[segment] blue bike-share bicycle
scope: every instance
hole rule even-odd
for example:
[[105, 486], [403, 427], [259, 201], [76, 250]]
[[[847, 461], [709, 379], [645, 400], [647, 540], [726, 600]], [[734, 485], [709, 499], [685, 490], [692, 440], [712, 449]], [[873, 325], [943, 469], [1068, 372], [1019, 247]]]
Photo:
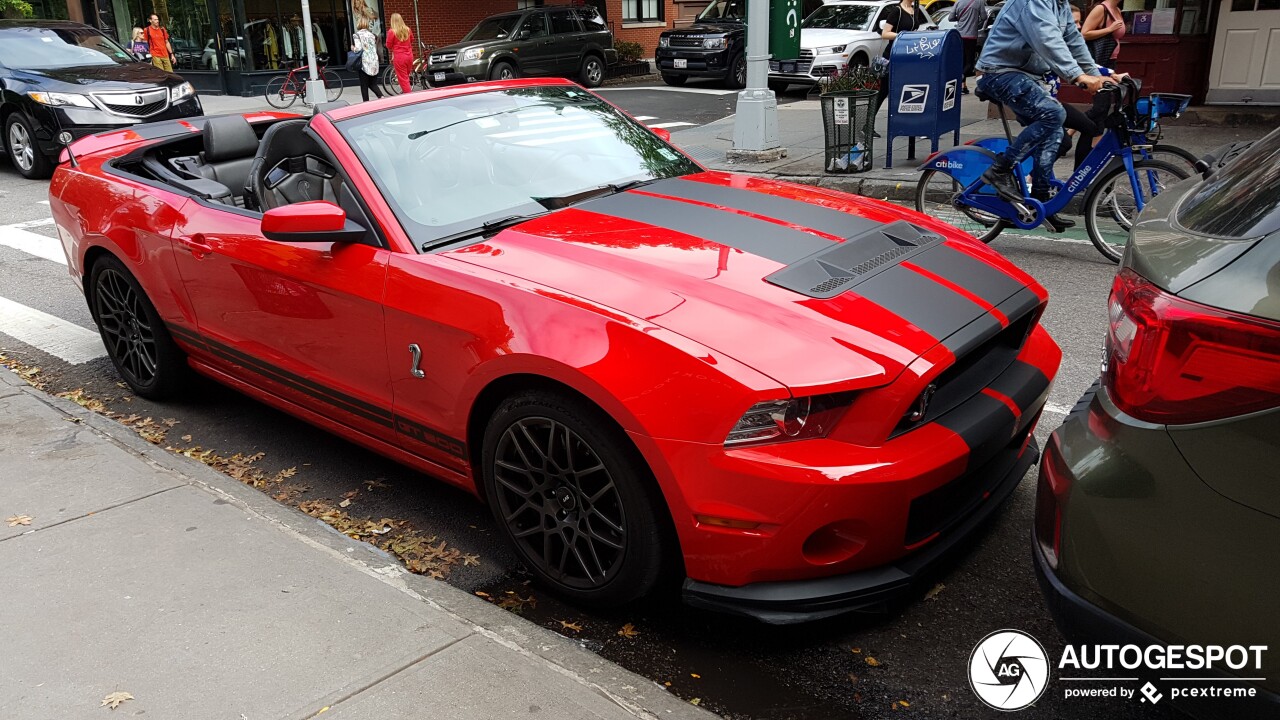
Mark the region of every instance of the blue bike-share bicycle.
[[999, 196], [995, 189], [981, 180], [981, 176], [1013, 139], [1003, 107], [999, 108], [1005, 131], [1004, 138], [985, 138], [935, 154], [920, 166], [923, 173], [916, 192], [916, 209], [964, 230], [983, 242], [989, 242], [1008, 227], [1031, 229], [1040, 226], [1046, 216], [1063, 211], [1076, 195], [1084, 193], [1082, 208], [1090, 241], [1111, 261], [1119, 261], [1137, 216], [1157, 194], [1191, 174], [1186, 163], [1154, 158], [1154, 153], [1190, 155], [1180, 149], [1157, 146], [1160, 118], [1180, 116], [1189, 103], [1189, 96], [1157, 93], [1139, 99], [1140, 84], [1129, 77], [1103, 90], [1113, 97], [1103, 133], [1081, 166], [1064, 182], [1054, 180], [1054, 195], [1045, 203], [1030, 197], [1029, 178], [1033, 161], [1028, 157], [1017, 169], [1023, 179], [1023, 198], [1011, 201]]

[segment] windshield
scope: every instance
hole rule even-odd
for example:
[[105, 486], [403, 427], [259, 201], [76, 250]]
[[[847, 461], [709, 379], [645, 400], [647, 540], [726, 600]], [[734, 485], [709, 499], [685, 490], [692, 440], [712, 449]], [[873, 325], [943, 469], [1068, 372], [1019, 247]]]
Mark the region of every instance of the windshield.
[[1249, 149], [1212, 176], [1183, 205], [1178, 216], [1179, 223], [1191, 231], [1217, 237], [1254, 238], [1280, 230], [1280, 129], [1251, 145]]
[[722, 21], [741, 22], [746, 20], [746, 0], [713, 0], [697, 17], [697, 21]]
[[841, 6], [829, 5], [818, 9], [802, 22], [802, 28], [844, 29], [853, 30], [866, 30], [879, 7], [862, 5], [847, 5]]
[[82, 66], [123, 64], [136, 62], [134, 57], [113, 41], [99, 32], [90, 28], [60, 28], [17, 27], [0, 30], [0, 65], [15, 69], [47, 69]]
[[488, 18], [480, 22], [463, 40], [467, 41], [506, 39], [510, 37], [520, 19], [521, 15], [508, 15]]
[[404, 227], [420, 246], [509, 217], [546, 212], [548, 198], [564, 198], [615, 185], [695, 173], [700, 169], [639, 124], [581, 89], [561, 86], [498, 90], [424, 102], [378, 112], [339, 123], [339, 130], [352, 145]]

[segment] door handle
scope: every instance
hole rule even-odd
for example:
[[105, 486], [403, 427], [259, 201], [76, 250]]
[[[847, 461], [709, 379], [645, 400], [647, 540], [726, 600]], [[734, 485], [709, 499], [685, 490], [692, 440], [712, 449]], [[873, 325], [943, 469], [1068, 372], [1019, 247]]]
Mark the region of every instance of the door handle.
[[177, 238], [178, 242], [188, 250], [196, 259], [200, 259], [213, 252], [213, 248], [205, 242], [205, 237], [198, 233], [190, 237], [180, 236]]

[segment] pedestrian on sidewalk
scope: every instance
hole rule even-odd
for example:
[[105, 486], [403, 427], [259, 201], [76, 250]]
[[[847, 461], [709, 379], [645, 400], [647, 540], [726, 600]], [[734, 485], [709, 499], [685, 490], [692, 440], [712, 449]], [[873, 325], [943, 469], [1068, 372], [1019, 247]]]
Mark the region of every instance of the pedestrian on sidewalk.
[[1120, 51], [1120, 41], [1125, 37], [1126, 27], [1120, 11], [1120, 0], [1104, 0], [1093, 6], [1083, 24], [1082, 33], [1096, 65], [1115, 70]]
[[963, 67], [962, 93], [967, 95], [970, 91], [967, 80], [974, 75], [978, 49], [978, 39], [981, 28], [986, 24], [988, 16], [986, 0], [959, 0], [952, 11], [952, 19], [956, 24], [956, 28], [962, 40], [964, 69]]
[[410, 92], [409, 75], [414, 57], [412, 39], [412, 34], [399, 13], [392, 13], [390, 20], [390, 29], [387, 36], [386, 45], [392, 57], [392, 61], [401, 90], [404, 94]]
[[132, 30], [130, 49], [140, 61], [150, 62], [151, 56], [149, 50], [149, 46], [146, 41], [143, 29], [135, 26]]
[[167, 29], [161, 26], [159, 16], [153, 13], [149, 17], [148, 27], [143, 31], [153, 65], [167, 72], [173, 72], [172, 62], [173, 52]]
[[379, 70], [379, 65], [376, 47], [376, 38], [370, 29], [368, 19], [362, 18], [358, 21], [357, 30], [353, 37], [352, 52], [360, 52], [360, 59], [355, 69], [360, 85], [360, 90], [363, 101], [368, 101], [370, 88], [379, 100], [383, 97], [377, 78]]
[[[895, 40], [900, 33], [917, 30], [927, 25], [927, 19], [924, 11], [916, 7], [914, 0], [902, 0], [899, 4], [890, 10], [886, 17], [880, 24], [881, 37], [887, 41], [882, 56], [884, 62], [888, 63]], [[876, 100], [875, 112], [877, 116], [889, 92], [888, 76], [882, 78]], [[879, 137], [877, 132], [874, 136]]]

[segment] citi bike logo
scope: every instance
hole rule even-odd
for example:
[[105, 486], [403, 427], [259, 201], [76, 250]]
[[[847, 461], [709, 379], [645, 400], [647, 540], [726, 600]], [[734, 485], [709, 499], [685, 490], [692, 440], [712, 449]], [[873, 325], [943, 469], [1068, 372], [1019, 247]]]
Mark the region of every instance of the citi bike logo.
[[1013, 711], [1024, 709], [1037, 701], [1047, 688], [1050, 670], [1047, 652], [1035, 638], [1018, 630], [1007, 629], [994, 632], [984, 638], [975, 646], [969, 662], [968, 675], [971, 687], [980, 700], [996, 710]]
[[948, 158], [940, 158], [934, 162], [934, 167], [937, 169], [949, 169], [960, 170], [964, 169], [964, 164]]

